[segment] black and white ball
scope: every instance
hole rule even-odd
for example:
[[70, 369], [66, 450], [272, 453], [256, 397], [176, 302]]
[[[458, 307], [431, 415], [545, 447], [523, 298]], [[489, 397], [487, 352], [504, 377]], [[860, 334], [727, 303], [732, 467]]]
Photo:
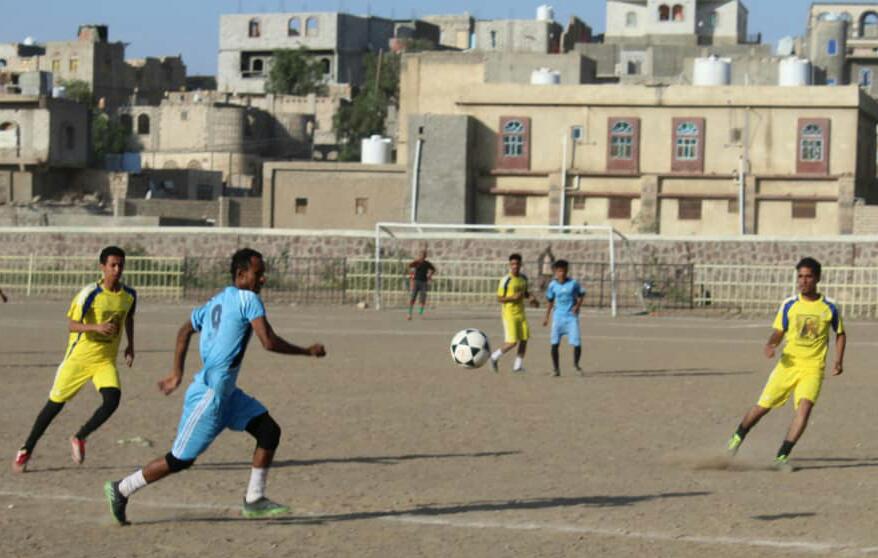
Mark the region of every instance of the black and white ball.
[[491, 351], [488, 338], [482, 331], [475, 329], [466, 329], [458, 332], [452, 339], [450, 348], [452, 357], [455, 363], [465, 368], [474, 369], [482, 366], [489, 360]]

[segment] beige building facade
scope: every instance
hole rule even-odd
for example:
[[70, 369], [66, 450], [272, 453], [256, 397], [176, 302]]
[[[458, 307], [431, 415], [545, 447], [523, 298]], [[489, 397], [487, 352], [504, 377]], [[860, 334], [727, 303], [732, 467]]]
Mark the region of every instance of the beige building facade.
[[[646, 86], [530, 86], [482, 83], [474, 73], [456, 71], [451, 64], [433, 65], [419, 55], [404, 58], [401, 86], [401, 120], [439, 114], [462, 116], [472, 121], [471, 157], [476, 223], [588, 224], [612, 225], [624, 232], [653, 232], [669, 235], [731, 235], [740, 233], [739, 170], [743, 167], [744, 227], [747, 234], [776, 235], [844, 234], [853, 232], [855, 198], [877, 203], [875, 176], [875, 127], [878, 120], [878, 104], [856, 87], [825, 88]], [[414, 143], [431, 132], [400, 127], [399, 160], [409, 160]], [[423, 143], [421, 157], [438, 156], [439, 148]]]
[[394, 165], [364, 165], [353, 163], [291, 162], [274, 162], [265, 164], [263, 172], [263, 207], [262, 222], [264, 227], [274, 228], [329, 229], [373, 229], [376, 222], [398, 222], [407, 218], [407, 173], [405, 167]]

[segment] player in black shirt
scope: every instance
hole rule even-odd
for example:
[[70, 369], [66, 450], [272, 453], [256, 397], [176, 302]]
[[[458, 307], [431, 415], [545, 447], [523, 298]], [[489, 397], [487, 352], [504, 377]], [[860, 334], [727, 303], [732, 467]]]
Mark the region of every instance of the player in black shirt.
[[410, 305], [407, 317], [407, 320], [411, 320], [415, 301], [419, 299], [419, 315], [423, 316], [424, 312], [427, 295], [432, 278], [436, 271], [435, 267], [426, 259], [427, 255], [426, 249], [423, 249], [418, 258], [409, 264], [411, 294]]

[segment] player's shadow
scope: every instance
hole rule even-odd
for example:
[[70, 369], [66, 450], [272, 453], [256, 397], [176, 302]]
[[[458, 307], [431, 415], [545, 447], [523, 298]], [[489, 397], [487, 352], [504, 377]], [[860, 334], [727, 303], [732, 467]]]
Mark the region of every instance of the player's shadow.
[[878, 467], [878, 458], [862, 458], [829, 457], [825, 458], [795, 458], [795, 467], [797, 471], [813, 470], [836, 469], [869, 468], [874, 468]]
[[798, 513], [792, 512], [787, 513], [773, 514], [768, 514], [752, 516], [752, 519], [768, 522], [790, 519], [794, 519], [808, 517], [813, 517], [818, 514], [814, 512], [800, 512]]
[[[459, 504], [441, 505], [429, 504], [402, 510], [382, 510], [336, 514], [292, 515], [273, 518], [267, 521], [273, 524], [308, 525], [402, 517], [430, 517], [480, 512], [494, 512], [582, 507], [600, 509], [632, 506], [642, 503], [662, 499], [687, 498], [712, 495], [712, 492], [700, 491], [676, 492], [629, 496], [601, 496], [563, 497], [485, 501]], [[217, 517], [178, 517], [153, 521], [138, 522], [138, 524], [149, 524], [173, 522], [212, 522], [251, 521], [240, 517]]]
[[623, 370], [593, 371], [589, 375], [602, 376], [613, 376], [633, 378], [658, 377], [703, 377], [726, 376], [747, 375], [752, 374], [752, 371], [746, 370], [717, 370], [702, 368], [696, 368], [674, 369], [666, 368], [668, 369], [645, 369]]
[[[459, 453], [415, 454], [408, 454], [392, 456], [374, 456], [325, 458], [302, 460], [295, 459], [275, 461], [271, 464], [271, 468], [298, 467], [331, 464], [360, 464], [383, 465], [394, 465], [405, 461], [435, 459], [472, 458], [502, 457], [521, 454], [521, 451], [496, 451], [494, 452]], [[207, 463], [198, 465], [199, 469], [218, 470], [225, 470], [248, 469], [252, 467], [251, 462], [247, 461], [243, 462]]]

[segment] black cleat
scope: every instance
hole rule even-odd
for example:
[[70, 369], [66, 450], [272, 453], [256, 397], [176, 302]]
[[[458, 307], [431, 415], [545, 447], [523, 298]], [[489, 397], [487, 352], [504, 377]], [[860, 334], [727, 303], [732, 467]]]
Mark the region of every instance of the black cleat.
[[126, 511], [128, 498], [124, 497], [119, 490], [119, 482], [107, 481], [104, 485], [104, 493], [112, 515], [117, 524], [125, 526], [129, 524], [126, 517]]

